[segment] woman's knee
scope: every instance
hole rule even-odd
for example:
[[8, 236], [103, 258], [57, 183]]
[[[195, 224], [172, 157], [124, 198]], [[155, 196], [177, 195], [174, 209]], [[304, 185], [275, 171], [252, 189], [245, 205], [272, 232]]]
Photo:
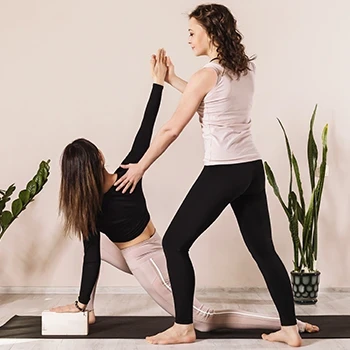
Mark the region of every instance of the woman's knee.
[[260, 243], [252, 246], [249, 248], [251, 254], [256, 261], [262, 263], [267, 262], [271, 260], [272, 261], [277, 257], [278, 257], [276, 252], [272, 244], [266, 244]]
[[189, 248], [190, 248], [186, 242], [177, 234], [171, 231], [167, 231], [163, 238], [162, 243], [163, 249], [165, 253], [165, 254], [183, 252], [188, 252]]
[[167, 253], [171, 251], [175, 248], [174, 243], [174, 241], [172, 235], [167, 231], [164, 236], [162, 240], [162, 246], [165, 253]]

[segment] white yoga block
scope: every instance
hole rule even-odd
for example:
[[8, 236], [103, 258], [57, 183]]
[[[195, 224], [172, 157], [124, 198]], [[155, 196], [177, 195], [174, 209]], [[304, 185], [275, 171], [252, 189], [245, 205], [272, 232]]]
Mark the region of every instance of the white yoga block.
[[89, 328], [88, 319], [88, 312], [68, 313], [59, 313], [47, 311], [43, 311], [42, 314], [42, 335], [88, 335]]

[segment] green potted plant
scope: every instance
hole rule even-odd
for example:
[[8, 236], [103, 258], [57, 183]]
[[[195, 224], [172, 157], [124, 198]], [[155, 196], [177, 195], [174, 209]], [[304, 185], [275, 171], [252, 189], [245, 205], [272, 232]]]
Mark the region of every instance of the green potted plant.
[[[311, 187], [310, 196], [307, 207], [305, 203], [303, 185], [302, 183], [298, 163], [296, 157], [291, 148], [287, 134], [283, 126], [282, 122], [278, 119], [284, 135], [289, 163], [289, 185], [288, 198], [287, 203], [283, 200], [274, 175], [268, 163], [264, 162], [267, 179], [287, 216], [289, 223], [289, 229], [292, 238], [294, 253], [294, 268], [291, 272], [291, 277], [295, 303], [316, 303], [319, 288], [320, 274], [316, 266], [318, 254], [318, 222], [321, 200], [326, 173], [328, 148], [327, 145], [328, 123], [324, 126], [322, 134], [322, 158], [318, 167], [318, 149], [313, 134], [313, 129], [317, 108], [316, 104], [310, 122], [307, 146], [307, 153], [310, 183]], [[298, 195], [293, 188], [294, 184], [296, 184]]]
[[29, 181], [25, 189], [20, 192], [18, 198], [13, 201], [11, 206], [11, 210], [5, 210], [6, 204], [10, 199], [16, 188], [14, 184], [10, 185], [7, 190], [0, 190], [0, 240], [8, 228], [19, 215], [22, 211], [26, 209], [27, 205], [34, 200], [34, 198], [42, 189], [44, 185], [48, 179], [50, 168], [49, 164], [50, 160], [47, 161], [42, 161], [36, 174], [33, 179]]

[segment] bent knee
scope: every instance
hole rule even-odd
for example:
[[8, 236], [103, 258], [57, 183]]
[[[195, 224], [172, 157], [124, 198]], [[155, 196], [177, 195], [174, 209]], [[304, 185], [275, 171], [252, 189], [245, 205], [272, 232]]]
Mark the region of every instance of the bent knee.
[[163, 238], [162, 243], [163, 249], [165, 253], [165, 254], [178, 253], [184, 253], [188, 252], [190, 247], [187, 243], [182, 241], [181, 238], [171, 233], [166, 233]]

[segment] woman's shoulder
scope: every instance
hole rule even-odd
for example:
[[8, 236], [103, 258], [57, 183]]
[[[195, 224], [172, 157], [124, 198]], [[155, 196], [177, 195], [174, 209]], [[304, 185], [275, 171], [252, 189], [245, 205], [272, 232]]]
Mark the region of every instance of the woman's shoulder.
[[210, 68], [216, 71], [217, 72], [223, 73], [222, 72], [224, 71], [224, 67], [220, 64], [218, 62], [212, 61], [214, 62], [209, 62], [202, 67], [202, 69]]

